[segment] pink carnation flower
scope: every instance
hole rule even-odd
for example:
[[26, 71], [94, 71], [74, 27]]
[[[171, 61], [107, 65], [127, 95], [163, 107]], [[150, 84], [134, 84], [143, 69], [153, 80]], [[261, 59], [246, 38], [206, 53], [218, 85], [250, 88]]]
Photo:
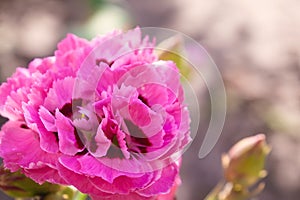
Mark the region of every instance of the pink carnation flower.
[[0, 86], [0, 114], [9, 119], [0, 132], [0, 155], [3, 159], [5, 167], [13, 171], [21, 170], [24, 174], [39, 183], [48, 182], [59, 184], [73, 185], [79, 190], [90, 195], [93, 199], [136, 200], [148, 199], [159, 200], [169, 200], [173, 199], [179, 180], [179, 167], [178, 160], [185, 146], [190, 142], [189, 129], [189, 115], [186, 107], [183, 102], [183, 91], [180, 82], [180, 76], [176, 65], [170, 61], [159, 61], [154, 53], [154, 44], [146, 38], [142, 40], [139, 28], [125, 33], [116, 31], [89, 41], [82, 39], [70, 34], [64, 40], [60, 42], [54, 56], [33, 60], [29, 65], [28, 69], [18, 68], [14, 75]]

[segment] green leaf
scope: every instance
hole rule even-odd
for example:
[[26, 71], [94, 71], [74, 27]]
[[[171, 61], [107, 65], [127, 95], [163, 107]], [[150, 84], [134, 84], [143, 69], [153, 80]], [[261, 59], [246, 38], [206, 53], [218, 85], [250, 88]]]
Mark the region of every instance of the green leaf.
[[179, 36], [174, 36], [162, 42], [157, 46], [156, 50], [159, 60], [172, 61], [175, 63], [179, 70], [182, 76], [188, 79], [191, 73], [191, 66], [188, 62], [184, 55], [185, 54], [184, 49], [182, 38]]

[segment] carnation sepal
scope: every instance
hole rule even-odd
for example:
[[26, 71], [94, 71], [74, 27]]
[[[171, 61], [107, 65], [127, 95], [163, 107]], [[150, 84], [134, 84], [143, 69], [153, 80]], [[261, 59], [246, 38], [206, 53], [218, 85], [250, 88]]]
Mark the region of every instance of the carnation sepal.
[[16, 172], [11, 172], [2, 166], [0, 168], [0, 189], [6, 194], [11, 197], [15, 198], [15, 200], [85, 200], [87, 197], [87, 195], [81, 193], [73, 187], [69, 187], [50, 183], [46, 182], [42, 184], [38, 184], [18, 171]]
[[54, 193], [59, 191], [61, 190], [61, 186], [49, 183], [39, 184], [28, 178], [24, 175], [19, 172], [20, 171], [15, 172], [11, 172], [7, 170], [2, 166], [0, 168], [0, 187], [3, 192], [12, 197], [17, 198], [31, 197], [38, 196], [44, 196], [50, 193]]

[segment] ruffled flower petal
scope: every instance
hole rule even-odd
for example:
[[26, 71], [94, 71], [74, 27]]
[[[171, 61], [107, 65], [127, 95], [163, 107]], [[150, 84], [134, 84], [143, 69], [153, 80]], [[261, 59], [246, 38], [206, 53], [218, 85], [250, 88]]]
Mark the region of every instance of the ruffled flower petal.
[[21, 168], [26, 169], [34, 169], [42, 167], [46, 165], [55, 165], [57, 157], [57, 155], [45, 152], [40, 148], [39, 137], [37, 133], [28, 128], [24, 122], [16, 121], [9, 121], [3, 126], [1, 131], [0, 150], [0, 156], [5, 160], [4, 165], [12, 171], [16, 171]]

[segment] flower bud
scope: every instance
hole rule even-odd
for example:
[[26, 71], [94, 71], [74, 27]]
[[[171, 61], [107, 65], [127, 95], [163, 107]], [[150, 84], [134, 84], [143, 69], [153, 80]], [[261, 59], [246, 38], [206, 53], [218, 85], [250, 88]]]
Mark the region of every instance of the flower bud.
[[270, 147], [266, 144], [265, 139], [265, 135], [261, 134], [243, 139], [236, 144], [229, 150], [228, 154], [223, 155], [222, 160], [224, 171], [226, 181], [230, 182], [236, 185], [239, 185], [246, 188], [251, 186], [255, 183], [262, 178], [266, 176], [266, 172], [264, 169], [266, 156], [270, 153]]

